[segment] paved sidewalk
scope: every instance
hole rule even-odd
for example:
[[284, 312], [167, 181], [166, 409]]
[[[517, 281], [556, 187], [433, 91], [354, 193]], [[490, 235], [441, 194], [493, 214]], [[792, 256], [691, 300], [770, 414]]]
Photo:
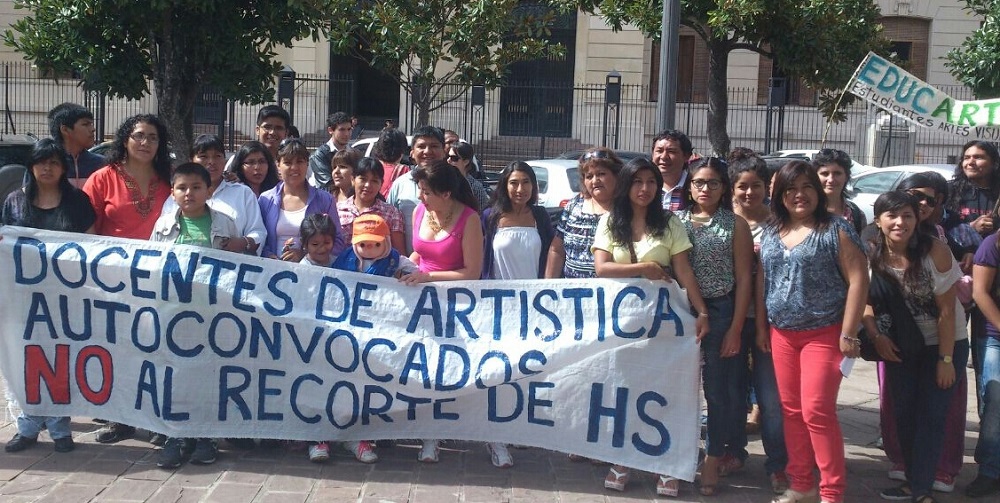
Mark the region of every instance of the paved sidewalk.
[[[219, 461], [209, 466], [186, 465], [176, 470], [160, 470], [155, 465], [156, 451], [143, 441], [132, 440], [109, 446], [95, 443], [93, 432], [100, 426], [81, 418], [72, 424], [78, 449], [70, 454], [53, 454], [51, 442], [43, 432], [39, 445], [18, 454], [0, 453], [0, 502], [42, 502], [65, 503], [99, 501], [202, 502], [365, 502], [585, 502], [656, 501], [652, 475], [635, 476], [626, 493], [605, 492], [602, 482], [608, 468], [568, 461], [565, 455], [539, 449], [512, 449], [516, 465], [507, 471], [493, 468], [483, 444], [460, 442], [445, 442], [439, 465], [417, 464], [415, 444], [379, 450], [380, 462], [374, 465], [359, 465], [348, 452], [339, 449], [328, 463], [319, 465], [308, 462], [305, 451], [281, 448], [246, 451], [222, 450]], [[847, 448], [848, 502], [879, 502], [878, 490], [894, 485], [886, 477], [887, 466], [883, 453], [872, 445], [878, 434], [878, 405], [874, 363], [858, 362], [851, 377], [843, 382], [840, 395], [840, 416]], [[718, 496], [701, 498], [690, 484], [683, 484], [680, 497], [658, 501], [769, 502], [772, 497], [763, 467], [760, 437], [751, 437], [751, 457], [745, 470], [722, 480]], [[976, 474], [972, 455], [979, 431], [971, 369], [965, 466], [959, 478], [955, 494], [934, 496], [942, 502], [971, 501], [960, 493]], [[9, 420], [0, 427], [0, 443], [12, 437], [16, 428]]]

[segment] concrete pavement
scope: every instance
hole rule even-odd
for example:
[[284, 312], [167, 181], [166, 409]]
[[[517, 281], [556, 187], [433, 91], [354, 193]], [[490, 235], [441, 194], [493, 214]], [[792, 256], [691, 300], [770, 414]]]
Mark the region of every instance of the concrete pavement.
[[[156, 468], [156, 451], [143, 438], [108, 446], [94, 443], [94, 433], [99, 426], [83, 418], [75, 418], [72, 426], [78, 449], [68, 454], [55, 454], [47, 434], [41, 434], [39, 445], [18, 454], [0, 453], [0, 502], [51, 502], [56, 503], [129, 501], [172, 502], [294, 503], [301, 502], [520, 502], [613, 502], [668, 501], [691, 502], [769, 502], [772, 497], [763, 466], [763, 453], [759, 436], [751, 437], [751, 458], [743, 471], [722, 480], [718, 496], [700, 497], [691, 484], [683, 484], [679, 499], [655, 498], [655, 480], [648, 474], [635, 474], [626, 493], [614, 493], [602, 489], [606, 467], [568, 461], [565, 455], [540, 449], [512, 449], [516, 466], [506, 470], [493, 469], [482, 443], [446, 442], [438, 465], [424, 465], [416, 462], [417, 445], [405, 444], [379, 450], [380, 462], [371, 466], [355, 462], [351, 454], [338, 448], [330, 461], [321, 465], [310, 463], [304, 449], [285, 448], [244, 451], [228, 450], [224, 442], [218, 462], [208, 466], [185, 465], [175, 471]], [[878, 399], [874, 364], [859, 361], [840, 389], [839, 405], [847, 452], [848, 502], [881, 502], [877, 491], [896, 484], [885, 477], [888, 465], [882, 452], [873, 445], [878, 435]], [[979, 428], [971, 369], [965, 462], [953, 495], [934, 494], [942, 502], [971, 501], [960, 492], [975, 477], [976, 467], [972, 458]], [[17, 431], [8, 413], [0, 429], [0, 441], [6, 441]]]

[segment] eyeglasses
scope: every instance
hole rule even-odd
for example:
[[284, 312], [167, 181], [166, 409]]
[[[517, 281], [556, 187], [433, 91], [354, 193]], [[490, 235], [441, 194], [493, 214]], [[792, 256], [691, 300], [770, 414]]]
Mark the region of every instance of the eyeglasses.
[[709, 190], [713, 191], [718, 190], [722, 188], [723, 184], [720, 180], [714, 179], [709, 180], [699, 179], [693, 179], [692, 184], [697, 190], [704, 190], [707, 186]]
[[263, 130], [268, 133], [281, 132], [286, 132], [286, 127], [284, 126], [268, 124], [262, 124], [256, 127]]
[[460, 156], [456, 155], [449, 155], [448, 157], [447, 155], [447, 160], [451, 162], [457, 162], [464, 159]]
[[159, 137], [156, 135], [148, 135], [144, 133], [140, 132], [135, 132], [131, 134], [128, 137], [137, 143], [141, 144], [145, 143], [152, 144], [159, 144]]
[[905, 192], [914, 197], [919, 201], [927, 205], [928, 207], [933, 208], [937, 206], [937, 202], [936, 198], [919, 191], [915, 190], [909, 190]]

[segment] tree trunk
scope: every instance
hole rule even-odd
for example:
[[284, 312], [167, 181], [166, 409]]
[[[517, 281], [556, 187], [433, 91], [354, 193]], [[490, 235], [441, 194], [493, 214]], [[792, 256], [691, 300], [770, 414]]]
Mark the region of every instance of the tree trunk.
[[202, 87], [199, 76], [190, 74], [190, 70], [185, 63], [189, 56], [183, 53], [183, 44], [176, 44], [172, 24], [167, 22], [162, 32], [153, 37], [154, 45], [154, 73], [153, 77], [158, 106], [157, 114], [166, 126], [170, 139], [170, 151], [175, 154], [174, 165], [190, 160], [190, 148], [193, 132], [193, 114], [194, 102]]
[[730, 150], [730, 138], [727, 131], [728, 105], [727, 73], [728, 67], [728, 57], [731, 50], [730, 41], [723, 39], [712, 38], [709, 42], [710, 58], [709, 67], [707, 125], [709, 140], [715, 155], [726, 156]]

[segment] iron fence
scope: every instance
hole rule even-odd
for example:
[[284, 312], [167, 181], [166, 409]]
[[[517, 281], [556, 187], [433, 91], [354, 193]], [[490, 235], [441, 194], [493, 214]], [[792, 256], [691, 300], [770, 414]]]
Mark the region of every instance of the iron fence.
[[[643, 152], [649, 151], [651, 138], [656, 134], [656, 106], [646, 86], [626, 84], [616, 88], [603, 84], [549, 86], [514, 83], [493, 89], [445, 82], [430, 105], [430, 124], [453, 130], [474, 146], [488, 168], [497, 169], [513, 159], [543, 158], [596, 145]], [[732, 147], [743, 146], [758, 150], [817, 149], [825, 138], [824, 146], [843, 149], [864, 164], [881, 165], [953, 161], [964, 138], [940, 130], [915, 127], [858, 101], [844, 109], [845, 121], [830, 124], [814, 106], [790, 105], [769, 108], [757, 88], [730, 88], [727, 127]], [[48, 134], [46, 113], [60, 102], [77, 102], [94, 110], [99, 137], [107, 138], [126, 117], [138, 113], [155, 113], [157, 100], [151, 94], [137, 100], [116, 99], [83, 91], [79, 79], [45, 76], [29, 63], [2, 63], [4, 133], [33, 133], [40, 136]], [[293, 110], [293, 122], [309, 145], [316, 146], [327, 140], [325, 117], [335, 110], [352, 111], [359, 98], [358, 83], [351, 76], [296, 74], [290, 94], [275, 99]], [[252, 136], [258, 106], [231, 102], [214, 103], [225, 110], [209, 113], [196, 107], [207, 120], [197, 122], [195, 132], [219, 132], [231, 150]], [[682, 99], [677, 103], [676, 126], [690, 136], [697, 152], [711, 153], [707, 130], [707, 104]], [[401, 92], [397, 124], [408, 131], [416, 127], [418, 112], [411, 97]], [[958, 99], [972, 99], [969, 90], [960, 86], [939, 86], [940, 90]], [[369, 125], [369, 137], [377, 132], [382, 123]]]

